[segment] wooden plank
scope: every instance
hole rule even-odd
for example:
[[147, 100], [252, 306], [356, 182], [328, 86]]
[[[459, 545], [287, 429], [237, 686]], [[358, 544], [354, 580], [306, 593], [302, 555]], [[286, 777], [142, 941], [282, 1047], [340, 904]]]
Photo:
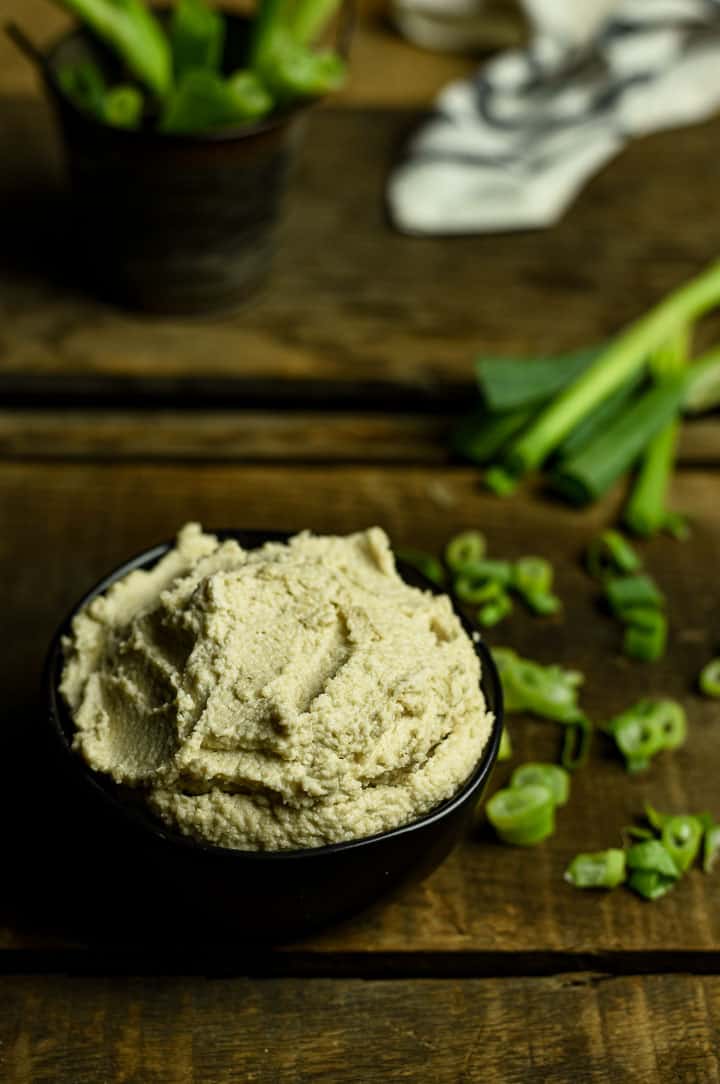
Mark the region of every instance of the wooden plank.
[[[0, 458], [15, 460], [56, 460], [79, 459], [128, 461], [145, 460], [172, 460], [252, 462], [378, 462], [447, 464], [454, 460], [448, 440], [459, 415], [359, 413], [355, 412], [261, 411], [120, 410], [88, 409], [60, 410], [51, 409], [0, 410]], [[685, 423], [679, 444], [678, 461], [685, 466], [704, 466], [720, 463], [720, 424], [713, 418]]]
[[258, 981], [229, 978], [184, 979], [6, 978], [0, 983], [0, 1069], [7, 1084], [117, 1084], [133, 1079], [148, 1084], [234, 1084], [238, 1081], [344, 1084], [431, 1079], [439, 1084], [484, 1080], [515, 1084], [546, 1080], [559, 1084], [711, 1084], [720, 1081], [720, 979], [687, 975], [616, 978], [590, 974], [542, 979], [502, 979], [456, 982]]
[[[618, 626], [598, 611], [596, 592], [578, 564], [587, 539], [614, 514], [618, 495], [584, 515], [531, 496], [502, 503], [480, 490], [475, 471], [402, 467], [213, 467], [209, 466], [0, 465], [0, 554], [5, 622], [3, 699], [0, 715], [8, 764], [29, 764], [42, 729], [35, 696], [44, 648], [63, 611], [93, 582], [127, 556], [171, 534], [183, 520], [195, 517], [209, 524], [344, 532], [374, 523], [384, 525], [396, 541], [437, 550], [452, 532], [466, 525], [482, 526], [497, 554], [541, 553], [555, 561], [566, 620], [540, 621], [518, 613], [492, 637], [534, 657], [578, 667], [588, 675], [583, 700], [591, 717], [600, 721], [643, 694], [680, 696], [690, 714], [690, 740], [677, 754], [661, 757], [649, 774], [631, 779], [600, 741], [590, 769], [576, 775], [571, 806], [560, 815], [557, 835], [533, 853], [497, 846], [482, 829], [471, 835], [432, 877], [363, 915], [304, 943], [302, 950], [328, 960], [344, 953], [562, 954], [614, 955], [661, 952], [716, 954], [720, 940], [720, 878], [694, 873], [664, 900], [651, 906], [621, 890], [603, 897], [575, 892], [561, 881], [565, 864], [575, 852], [617, 843], [620, 831], [649, 799], [658, 807], [679, 810], [711, 809], [718, 817], [717, 705], [692, 694], [695, 675], [718, 646], [718, 589], [715, 575], [720, 528], [716, 473], [686, 472], [677, 477], [672, 500], [697, 520], [692, 541], [683, 545], [661, 538], [644, 547], [648, 564], [667, 593], [673, 623], [669, 659], [650, 668], [620, 658]], [[62, 780], [43, 780], [40, 760], [29, 797], [23, 771], [7, 773], [0, 797], [4, 822], [14, 824], [6, 852], [1, 944], [8, 948], [81, 945], [91, 939], [111, 947], [123, 931], [98, 910], [91, 885], [92, 865], [73, 845], [72, 814]], [[559, 742], [554, 727], [515, 719], [510, 724], [519, 759], [554, 757]], [[48, 905], [48, 891], [59, 882], [64, 889]], [[504, 766], [495, 776], [500, 783], [509, 771]]]
[[[404, 238], [388, 228], [382, 198], [388, 167], [416, 114], [391, 109], [329, 109], [313, 113], [283, 220], [275, 269], [268, 286], [234, 316], [208, 321], [156, 320], [121, 312], [92, 300], [73, 284], [71, 227], [59, 177], [58, 151], [40, 103], [27, 97], [8, 97], [0, 114], [0, 154], [4, 146], [0, 199], [4, 212], [0, 281], [0, 395], [25, 401], [54, 400], [182, 399], [297, 406], [333, 402], [405, 409], [464, 405], [472, 384], [471, 361], [478, 352], [531, 355], [603, 340], [716, 255], [720, 242], [712, 180], [720, 167], [713, 152], [720, 130], [720, 120], [640, 140], [594, 180], [560, 224], [547, 232], [450, 239]], [[667, 228], [673, 221], [684, 224], [680, 232]]]

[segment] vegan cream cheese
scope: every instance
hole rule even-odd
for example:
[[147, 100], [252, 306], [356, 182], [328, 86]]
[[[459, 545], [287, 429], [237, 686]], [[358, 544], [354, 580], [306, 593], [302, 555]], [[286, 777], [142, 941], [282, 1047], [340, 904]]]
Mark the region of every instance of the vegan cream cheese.
[[272, 850], [310, 847], [366, 836], [410, 822], [452, 795], [470, 775], [488, 739], [492, 720], [480, 692], [480, 661], [448, 598], [409, 586], [398, 576], [387, 536], [377, 527], [342, 538], [300, 533], [288, 541], [245, 551], [235, 540], [221, 541], [192, 522], [181, 529], [175, 545], [152, 569], [131, 571], [77, 614], [64, 644], [65, 662], [60, 689], [75, 722], [74, 747], [92, 769], [141, 792], [150, 808], [168, 825], [193, 838], [230, 848]]

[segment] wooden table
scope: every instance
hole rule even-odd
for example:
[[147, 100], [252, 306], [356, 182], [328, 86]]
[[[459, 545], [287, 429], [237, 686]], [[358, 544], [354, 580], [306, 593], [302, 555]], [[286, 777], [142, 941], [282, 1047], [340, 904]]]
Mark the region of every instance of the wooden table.
[[[4, 881], [0, 902], [0, 1080], [22, 1084], [279, 1081], [374, 1082], [399, 1080], [704, 1084], [720, 1080], [720, 878], [693, 873], [669, 897], [651, 906], [621, 890], [601, 897], [575, 892], [562, 882], [563, 867], [576, 850], [606, 847], [649, 800], [660, 807], [720, 812], [718, 708], [693, 694], [693, 677], [717, 646], [720, 428], [715, 419], [687, 425], [672, 500], [695, 520], [693, 540], [684, 546], [660, 538], [645, 547], [648, 565], [669, 596], [673, 638], [668, 660], [654, 667], [631, 665], [618, 654], [618, 630], [602, 613], [578, 559], [589, 537], [613, 517], [622, 494], [581, 515], [530, 492], [506, 504], [482, 491], [475, 471], [451, 459], [446, 430], [471, 393], [470, 360], [475, 352], [532, 353], [601, 339], [719, 251], [717, 122], [641, 141], [593, 181], [560, 225], [548, 233], [448, 241], [404, 239], [384, 223], [382, 185], [393, 150], [436, 85], [470, 68], [471, 59], [430, 57], [395, 41], [370, 3], [359, 35], [354, 87], [338, 103], [314, 114], [288, 203], [274, 275], [263, 293], [234, 317], [211, 321], [156, 320], [116, 311], [91, 300], [65, 280], [62, 182], [49, 117], [22, 63], [2, 46], [0, 86], [0, 557], [6, 626], [1, 720], [5, 737], [0, 809], [5, 829]], [[481, 526], [498, 554], [543, 553], [556, 564], [565, 619], [542, 622], [517, 614], [492, 638], [543, 660], [575, 665], [587, 674], [584, 704], [598, 721], [647, 692], [681, 697], [691, 718], [689, 743], [634, 780], [599, 742], [590, 769], [578, 774], [555, 836], [532, 853], [500, 847], [480, 828], [426, 881], [323, 934], [269, 951], [189, 939], [171, 952], [136, 940], [129, 944], [93, 910], [92, 871], [74, 864], [70, 809], [43, 764], [39, 674], [46, 643], [61, 615], [88, 585], [130, 553], [169, 535], [189, 517], [213, 523], [343, 532], [379, 522], [397, 543], [438, 549], [453, 530]], [[518, 760], [556, 755], [554, 728], [517, 718], [510, 723]], [[51, 29], [43, 0], [5, 0], [39, 38]], [[501, 17], [490, 25], [499, 42], [512, 33]]]

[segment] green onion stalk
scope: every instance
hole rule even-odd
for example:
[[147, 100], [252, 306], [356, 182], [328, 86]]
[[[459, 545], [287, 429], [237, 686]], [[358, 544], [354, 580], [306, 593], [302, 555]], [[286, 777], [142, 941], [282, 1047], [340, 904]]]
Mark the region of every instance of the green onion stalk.
[[[720, 302], [720, 261], [714, 263], [699, 275], [669, 295], [615, 338], [586, 371], [548, 406], [510, 448], [506, 458], [507, 469], [513, 474], [519, 476], [541, 465], [550, 454], [587, 415], [625, 383], [642, 371], [653, 353], [658, 350], [680, 330]], [[659, 429], [671, 418], [676, 406], [672, 393], [655, 397], [644, 411], [657, 407], [660, 416]], [[654, 435], [654, 431], [649, 425], [645, 442]], [[623, 432], [621, 436], [633, 441], [632, 432]], [[632, 448], [635, 457], [642, 449], [643, 444]]]

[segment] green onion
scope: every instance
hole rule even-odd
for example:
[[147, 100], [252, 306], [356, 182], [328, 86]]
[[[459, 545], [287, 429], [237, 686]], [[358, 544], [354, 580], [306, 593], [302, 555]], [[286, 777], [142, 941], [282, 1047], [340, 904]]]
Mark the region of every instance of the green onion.
[[513, 575], [513, 587], [519, 593], [530, 608], [535, 612], [542, 615], [547, 615], [557, 612], [561, 605], [560, 600], [552, 593], [553, 571], [551, 564], [543, 558], [531, 556], [519, 559], [515, 564]]
[[680, 872], [669, 852], [659, 840], [649, 840], [635, 844], [628, 849], [626, 856], [627, 867], [630, 872], [628, 883], [632, 889], [645, 898], [653, 900], [665, 895], [673, 886], [680, 877]]
[[546, 787], [551, 791], [556, 807], [563, 806], [568, 802], [570, 787], [570, 778], [568, 772], [561, 767], [550, 763], [528, 762], [517, 767], [512, 774], [510, 781], [510, 787], [519, 787], [531, 784], [538, 784]]
[[561, 754], [561, 764], [568, 772], [573, 772], [584, 765], [588, 759], [592, 732], [592, 726], [589, 719], [585, 715], [580, 715], [571, 723], [566, 723]]
[[597, 499], [632, 465], [651, 440], [678, 412], [684, 394], [685, 380], [679, 377], [654, 386], [639, 397], [589, 444], [560, 464], [552, 474], [553, 488], [574, 503], [584, 504]]
[[205, 69], [215, 72], [220, 71], [225, 34], [225, 19], [221, 14], [209, 8], [203, 0], [177, 0], [171, 17], [169, 34], [172, 53], [174, 76], [178, 81], [189, 71], [195, 69]]
[[[702, 273], [667, 296], [649, 312], [634, 322], [604, 349], [585, 372], [550, 404], [511, 448], [507, 461], [512, 473], [517, 476], [539, 466], [588, 413], [641, 371], [650, 355], [682, 328], [711, 308], [720, 301], [720, 262], [707, 267]], [[597, 474], [590, 473], [590, 488], [597, 489], [598, 480], [605, 482], [608, 472], [599, 468]], [[646, 415], [644, 438], [654, 433]], [[614, 461], [611, 476], [615, 471], [620, 457], [610, 449]], [[629, 432], [625, 436], [635, 447], [638, 442]], [[579, 489], [586, 491], [584, 478]], [[669, 408], [666, 402], [661, 413]], [[609, 428], [616, 429], [617, 422]]]
[[57, 73], [57, 79], [60, 87], [68, 98], [79, 108], [100, 119], [103, 113], [106, 93], [106, 85], [104, 76], [98, 65], [90, 60], [63, 65]]
[[674, 462], [679, 425], [675, 418], [660, 430], [649, 444], [629, 500], [623, 514], [624, 524], [636, 534], [647, 537], [667, 527], [673, 528], [676, 519], [666, 510], [666, 494]]
[[481, 532], [474, 530], [468, 530], [456, 535], [447, 543], [444, 554], [446, 563], [452, 572], [465, 572], [467, 565], [475, 565], [485, 557], [487, 546], [485, 537]]
[[700, 413], [715, 409], [720, 405], [720, 349], [715, 348], [712, 352], [693, 363], [688, 370], [686, 394], [683, 405], [684, 411], [691, 414]]
[[453, 589], [458, 600], [469, 605], [478, 605], [496, 602], [508, 597], [502, 584], [499, 580], [487, 579], [476, 579], [464, 574], [455, 579]]
[[720, 824], [717, 824], [706, 827], [703, 848], [703, 871], [706, 873], [711, 873], [720, 855]]
[[160, 122], [160, 130], [170, 134], [186, 134], [259, 119], [271, 111], [273, 104], [272, 99], [254, 74], [249, 71], [239, 71], [226, 79], [208, 70], [196, 69], [188, 72], [168, 98], [165, 111]]
[[506, 726], [503, 726], [497, 760], [500, 762], [504, 762], [512, 758], [512, 745], [510, 736]]
[[492, 653], [500, 674], [504, 692], [505, 708], [507, 712], [527, 712], [562, 723], [574, 724], [584, 717], [577, 703], [577, 688], [582, 682], [582, 675], [575, 671], [566, 671], [557, 666], [545, 666], [520, 657], [510, 649], [498, 647]]
[[632, 608], [653, 608], [658, 609], [664, 606], [664, 597], [654, 582], [649, 576], [641, 574], [631, 574], [631, 575], [615, 577], [606, 582], [605, 593], [612, 611], [617, 616], [622, 617], [624, 612]]
[[623, 638], [623, 653], [629, 658], [643, 662], [654, 662], [662, 658], [665, 652], [667, 640], [667, 619], [660, 611], [653, 611], [637, 607], [625, 611], [624, 618], [628, 621]]
[[618, 574], [635, 574], [642, 568], [642, 562], [633, 548], [619, 532], [613, 529], [607, 529], [591, 541], [586, 554], [586, 562], [589, 573], [600, 580], [605, 580], [608, 576]]
[[666, 849], [681, 872], [685, 871], [691, 866], [698, 854], [703, 837], [704, 831], [701, 821], [691, 815], [679, 815], [668, 818], [663, 827], [661, 840]]
[[555, 825], [553, 793], [545, 786], [535, 784], [498, 790], [485, 805], [487, 818], [502, 841], [513, 845], [526, 846], [533, 845], [542, 841], [553, 833]]
[[127, 84], [121, 84], [108, 90], [103, 104], [102, 119], [109, 125], [116, 127], [128, 129], [135, 129], [139, 127], [142, 117], [144, 105], [142, 93], [137, 87]]
[[720, 656], [711, 660], [705, 665], [700, 673], [698, 681], [700, 690], [703, 695], [710, 698], [720, 698]]
[[483, 408], [463, 418], [454, 428], [451, 435], [451, 444], [455, 452], [475, 463], [484, 464], [491, 461], [511, 437], [515, 436], [527, 423], [533, 415], [532, 409], [523, 409], [497, 414], [490, 414]]
[[620, 387], [616, 391], [587, 414], [562, 442], [556, 450], [557, 457], [561, 460], [568, 460], [586, 447], [594, 440], [623, 413], [632, 397], [634, 397], [642, 382], [642, 373]]
[[488, 601], [477, 611], [476, 618], [479, 624], [483, 627], [493, 627], [499, 623], [512, 612], [513, 606], [510, 596], [505, 592], [501, 588], [498, 597], [492, 600]]
[[662, 750], [674, 750], [684, 742], [686, 735], [686, 717], [681, 705], [675, 701], [664, 699], [657, 700], [643, 699], [613, 719], [603, 728], [614, 740], [626, 763], [626, 771], [633, 773], [647, 769], [652, 757]]
[[512, 411], [537, 405], [550, 399], [586, 370], [602, 351], [602, 347], [586, 348], [559, 356], [530, 359], [521, 359], [486, 357], [478, 359], [475, 364], [476, 377], [484, 401], [492, 412]]
[[623, 849], [612, 848], [604, 851], [592, 853], [582, 853], [575, 856], [566, 869], [564, 879], [573, 886], [579, 888], [603, 888], [612, 889], [624, 882], [626, 874], [626, 856]]
[[487, 487], [498, 496], [503, 497], [510, 496], [515, 492], [518, 482], [517, 476], [512, 473], [504, 467], [495, 465], [488, 468], [485, 473], [484, 480]]
[[511, 585], [513, 572], [511, 563], [507, 561], [484, 559], [466, 565], [454, 581], [454, 592], [461, 601], [474, 604], [484, 601], [487, 595], [476, 593], [492, 582], [502, 589]]
[[310, 44], [323, 30], [335, 14], [340, 5], [340, 0], [298, 0], [290, 14], [290, 30], [297, 41], [304, 45]]
[[411, 548], [397, 548], [395, 552], [398, 559], [416, 570], [438, 587], [444, 587], [446, 583], [446, 576], [445, 571], [440, 561], [429, 553]]
[[152, 92], [161, 97], [169, 91], [172, 80], [172, 67], [170, 47], [160, 24], [142, 0], [60, 0], [61, 4], [90, 27], [97, 37], [113, 48], [136, 77]]

